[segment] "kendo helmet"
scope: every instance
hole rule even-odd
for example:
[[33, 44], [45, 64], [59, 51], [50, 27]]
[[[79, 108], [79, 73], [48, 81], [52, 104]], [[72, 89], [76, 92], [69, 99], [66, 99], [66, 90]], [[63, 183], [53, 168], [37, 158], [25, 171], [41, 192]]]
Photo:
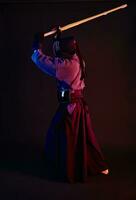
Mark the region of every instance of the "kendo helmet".
[[70, 36], [66, 37], [60, 38], [56, 40], [54, 40], [53, 45], [53, 52], [55, 56], [59, 57], [63, 57], [63, 55], [72, 56], [76, 53], [77, 45], [76, 45], [77, 43], [74, 37], [73, 36]]

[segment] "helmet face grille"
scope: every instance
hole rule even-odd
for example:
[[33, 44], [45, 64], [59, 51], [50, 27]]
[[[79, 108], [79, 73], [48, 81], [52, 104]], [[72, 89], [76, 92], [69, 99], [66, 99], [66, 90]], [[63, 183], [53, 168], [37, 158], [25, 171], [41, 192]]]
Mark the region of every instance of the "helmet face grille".
[[71, 37], [61, 38], [60, 39], [55, 41], [53, 44], [53, 49], [54, 55], [60, 54], [60, 53], [64, 54], [62, 53], [68, 53], [66, 54], [72, 55], [76, 53], [76, 41], [73, 36], [69, 36]]
[[53, 45], [53, 52], [56, 57], [57, 55], [60, 51], [60, 40], [59, 42], [58, 40], [54, 42]]

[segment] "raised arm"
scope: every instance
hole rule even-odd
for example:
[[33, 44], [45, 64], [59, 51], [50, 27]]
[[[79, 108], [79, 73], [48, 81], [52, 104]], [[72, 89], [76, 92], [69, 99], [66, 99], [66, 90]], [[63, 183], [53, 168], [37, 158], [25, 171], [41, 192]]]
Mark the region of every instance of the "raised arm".
[[56, 69], [54, 59], [55, 61], [55, 59], [49, 56], [45, 55], [42, 51], [42, 49], [44, 37], [42, 33], [37, 33], [34, 38], [33, 44], [32, 46], [32, 50], [33, 52], [31, 58], [34, 63], [35, 63], [38, 68], [39, 68], [45, 73], [51, 76], [56, 77]]

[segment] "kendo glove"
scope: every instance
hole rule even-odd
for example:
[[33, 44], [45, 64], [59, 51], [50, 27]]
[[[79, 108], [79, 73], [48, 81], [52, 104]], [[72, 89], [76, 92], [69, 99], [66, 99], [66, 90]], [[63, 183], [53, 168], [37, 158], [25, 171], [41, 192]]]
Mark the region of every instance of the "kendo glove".
[[55, 41], [60, 39], [61, 35], [61, 31], [60, 26], [54, 28], [51, 30], [56, 30], [55, 34], [54, 35], [54, 39], [53, 37], [54, 41]]
[[34, 37], [32, 47], [32, 51], [39, 49], [42, 49], [43, 45], [44, 37], [44, 33], [43, 32], [39, 32], [35, 34]]

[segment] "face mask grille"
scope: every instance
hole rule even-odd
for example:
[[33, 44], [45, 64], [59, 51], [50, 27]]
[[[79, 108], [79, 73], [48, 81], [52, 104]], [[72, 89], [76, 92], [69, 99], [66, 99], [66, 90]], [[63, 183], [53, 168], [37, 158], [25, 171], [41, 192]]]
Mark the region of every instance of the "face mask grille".
[[60, 51], [60, 42], [59, 41], [55, 41], [53, 44], [53, 53], [56, 57], [57, 55]]
[[70, 37], [60, 38], [58, 40], [54, 41], [53, 46], [53, 52], [55, 56], [60, 56], [60, 57], [64, 54], [66, 54], [70, 56], [74, 55], [76, 52], [76, 41], [73, 36], [68, 36]]

